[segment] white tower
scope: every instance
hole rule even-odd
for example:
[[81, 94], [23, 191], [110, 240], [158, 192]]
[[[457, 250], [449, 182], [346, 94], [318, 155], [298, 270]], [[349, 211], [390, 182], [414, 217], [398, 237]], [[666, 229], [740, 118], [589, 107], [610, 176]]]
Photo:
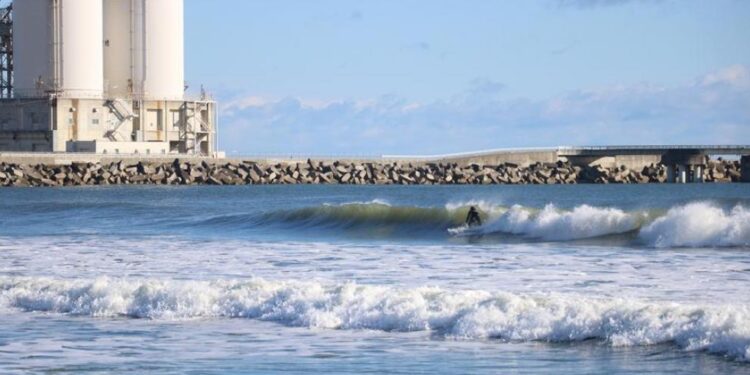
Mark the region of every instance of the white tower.
[[184, 96], [184, 9], [183, 0], [106, 0], [104, 6], [105, 32], [104, 71], [108, 96], [122, 96], [126, 95], [143, 100], [182, 100]]
[[23, 0], [14, 2], [14, 57], [15, 93], [16, 97], [39, 97], [55, 92], [59, 97], [98, 98], [102, 97], [103, 83], [103, 25], [101, 0]]
[[171, 154], [214, 155], [216, 148], [215, 125], [218, 121], [215, 102], [207, 96], [191, 99], [185, 98], [184, 63], [184, 0], [15, 0], [11, 27], [14, 49], [15, 82], [12, 98], [0, 99], [0, 150], [27, 151], [83, 152], [101, 154]]

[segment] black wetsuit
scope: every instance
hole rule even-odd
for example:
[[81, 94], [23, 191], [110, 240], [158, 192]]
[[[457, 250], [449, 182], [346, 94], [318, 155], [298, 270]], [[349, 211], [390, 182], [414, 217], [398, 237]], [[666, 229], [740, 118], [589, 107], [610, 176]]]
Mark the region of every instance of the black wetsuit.
[[470, 210], [468, 214], [466, 220], [466, 224], [470, 227], [479, 226], [483, 225], [480, 217], [477, 211], [475, 210]]

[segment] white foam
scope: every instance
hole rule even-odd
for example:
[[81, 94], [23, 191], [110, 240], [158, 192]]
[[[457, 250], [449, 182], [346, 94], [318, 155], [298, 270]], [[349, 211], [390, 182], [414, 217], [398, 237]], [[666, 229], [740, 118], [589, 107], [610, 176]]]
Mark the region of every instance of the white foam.
[[344, 207], [348, 206], [373, 205], [386, 206], [390, 207], [391, 205], [387, 200], [381, 199], [373, 199], [369, 201], [354, 201], [334, 204], [328, 203], [323, 203], [323, 206]]
[[666, 215], [657, 219], [642, 229], [639, 236], [649, 244], [656, 247], [691, 247], [710, 246], [723, 247], [750, 246], [750, 211], [739, 204], [729, 211], [707, 202], [696, 202], [670, 209]]
[[746, 361], [750, 360], [750, 309], [744, 305], [712, 306], [693, 306], [624, 299], [597, 299], [565, 294], [518, 294], [477, 290], [452, 291], [431, 287], [403, 289], [392, 287], [293, 281], [275, 282], [258, 279], [246, 281], [212, 281], [130, 280], [126, 279], [66, 280], [43, 278], [6, 278], [0, 278], [0, 306], [28, 311], [40, 311], [100, 317], [122, 316], [153, 319], [244, 318], [278, 322], [284, 325], [333, 329], [371, 329], [391, 331], [436, 331], [451, 337], [470, 339], [491, 337], [512, 340], [533, 340], [567, 342], [596, 338], [615, 346], [647, 345], [672, 342], [687, 350], [706, 350]]
[[625, 233], [638, 229], [643, 215], [628, 213], [616, 208], [602, 208], [583, 205], [576, 207], [571, 211], [558, 210], [554, 205], [550, 204], [540, 211], [536, 212], [518, 205], [512, 207], [498, 219], [488, 224], [482, 231], [510, 233], [548, 240], [568, 240], [590, 238], [607, 235]]

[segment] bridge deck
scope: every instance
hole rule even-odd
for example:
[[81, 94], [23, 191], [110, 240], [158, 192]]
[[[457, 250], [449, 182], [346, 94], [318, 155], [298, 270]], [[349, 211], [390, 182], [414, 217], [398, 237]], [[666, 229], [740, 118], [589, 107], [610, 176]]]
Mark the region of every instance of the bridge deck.
[[558, 156], [588, 156], [629, 155], [656, 155], [670, 153], [703, 154], [706, 155], [750, 155], [750, 145], [679, 145], [661, 146], [646, 145], [642, 146], [597, 146], [575, 147], [557, 147]]

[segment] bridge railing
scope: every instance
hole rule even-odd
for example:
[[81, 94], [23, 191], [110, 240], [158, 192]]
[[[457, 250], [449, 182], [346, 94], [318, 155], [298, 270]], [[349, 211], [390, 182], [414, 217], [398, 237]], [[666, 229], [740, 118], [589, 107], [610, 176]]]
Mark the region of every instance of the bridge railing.
[[571, 151], [580, 150], [589, 151], [628, 150], [664, 150], [668, 151], [673, 150], [727, 150], [750, 151], [750, 145], [623, 145], [619, 146], [563, 146], [557, 147], [558, 151]]

